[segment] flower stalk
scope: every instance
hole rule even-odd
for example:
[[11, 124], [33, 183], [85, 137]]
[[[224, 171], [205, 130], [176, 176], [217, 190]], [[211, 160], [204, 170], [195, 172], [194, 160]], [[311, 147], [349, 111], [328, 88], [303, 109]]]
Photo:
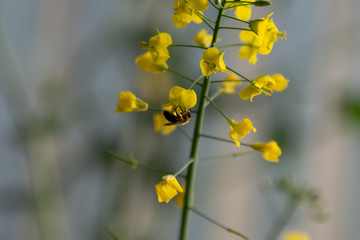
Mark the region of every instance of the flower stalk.
[[[200, 101], [192, 140], [192, 145], [191, 149], [190, 158], [193, 162], [189, 166], [189, 167], [186, 179], [186, 189], [184, 201], [184, 206], [182, 214], [181, 227], [179, 240], [186, 240], [188, 236], [190, 221], [190, 209], [192, 206], [192, 201], [194, 194], [194, 187], [195, 183], [196, 169], [199, 159], [198, 160], [199, 144], [201, 135], [207, 99], [208, 94], [211, 82], [210, 81], [210, 76], [206, 76], [204, 79], [200, 97]], [[215, 47], [220, 27], [221, 20], [224, 12], [224, 7], [227, 0], [224, 0], [219, 10], [213, 33], [213, 39], [212, 37], [211, 47]]]

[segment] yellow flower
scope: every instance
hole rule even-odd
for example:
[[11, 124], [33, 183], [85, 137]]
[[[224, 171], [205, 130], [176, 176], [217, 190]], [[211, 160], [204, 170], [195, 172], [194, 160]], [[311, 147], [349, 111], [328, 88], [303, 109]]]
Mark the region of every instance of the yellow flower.
[[273, 45], [278, 38], [285, 39], [286, 31], [279, 32], [277, 28], [272, 19], [270, 19], [272, 13], [265, 18], [257, 19], [250, 21], [249, 26], [253, 31], [241, 31], [240, 35], [240, 39], [248, 44], [240, 48], [239, 57], [245, 59], [249, 59], [249, 63], [256, 64], [257, 60], [256, 54], [261, 53], [259, 54], [266, 55], [271, 52]]
[[158, 33], [158, 34], [150, 38], [149, 43], [144, 41], [141, 42], [142, 48], [148, 48], [152, 58], [155, 63], [155, 64], [160, 65], [164, 64], [168, 59], [170, 57], [169, 54], [167, 47], [172, 44], [172, 40], [171, 36], [167, 33]]
[[168, 66], [165, 62], [161, 64], [157, 64], [154, 60], [150, 52], [149, 51], [144, 54], [140, 56], [137, 57], [135, 61], [139, 68], [140, 68], [144, 71], [149, 71], [157, 73], [164, 72], [167, 68], [168, 70]]
[[279, 160], [278, 158], [282, 153], [281, 149], [275, 141], [271, 141], [267, 143], [254, 143], [252, 146], [253, 149], [258, 151], [263, 152], [263, 158], [269, 161], [274, 162], [278, 162]]
[[142, 111], [146, 111], [148, 107], [148, 104], [145, 102], [139, 99], [137, 99], [135, 95], [129, 91], [124, 91], [126, 92], [120, 92], [119, 95], [119, 102], [117, 103], [117, 107], [115, 111], [116, 113], [121, 112], [125, 112]]
[[280, 92], [287, 88], [289, 80], [284, 78], [284, 76], [278, 73], [276, 74], [274, 74], [270, 77], [274, 80], [274, 84], [273, 82], [268, 83], [266, 87], [270, 89], [271, 90], [275, 91]]
[[225, 94], [234, 94], [235, 92], [235, 88], [236, 86], [241, 84], [242, 82], [239, 80], [240, 81], [235, 81], [239, 79], [236, 75], [232, 73], [230, 73], [226, 79], [226, 80], [230, 80], [226, 82], [223, 82], [220, 88], [221, 92]]
[[250, 99], [251, 103], [253, 101], [253, 97], [257, 95], [260, 95], [261, 93], [261, 91], [254, 87], [250, 85], [250, 86], [245, 87], [243, 90], [239, 92], [239, 96], [243, 99], [245, 100]]
[[207, 33], [206, 29], [201, 29], [199, 32], [192, 40], [193, 41], [199, 45], [199, 46], [206, 47], [210, 46], [210, 45], [212, 41], [212, 35], [208, 34]]
[[223, 58], [224, 52], [219, 53], [218, 49], [214, 47], [207, 49], [203, 52], [202, 59], [200, 62], [200, 66], [202, 73], [204, 76], [208, 76], [212, 73], [216, 73], [216, 71], [225, 72], [227, 72], [225, 62], [224, 64]]
[[198, 7], [196, 3], [192, 3], [195, 2], [199, 2], [197, 1], [192, 1], [178, 0], [177, 2], [173, 3], [173, 8], [175, 9], [172, 21], [175, 26], [180, 28], [184, 27], [192, 21], [193, 21], [198, 24], [202, 22], [202, 20], [194, 11], [194, 9], [198, 10], [202, 15], [202, 10], [198, 9], [193, 6], [194, 4], [197, 8]]
[[287, 232], [283, 235], [282, 240], [310, 240], [310, 239], [309, 235], [305, 232], [299, 231], [290, 231], [288, 232]]
[[[238, 19], [246, 21], [250, 19], [251, 15], [251, 5], [249, 4], [250, 5], [245, 5], [239, 6], [235, 8], [235, 12], [236, 16]], [[255, 2], [255, 0], [250, 0], [247, 2]]]
[[168, 203], [173, 197], [177, 195], [178, 192], [183, 192], [183, 190], [176, 179], [173, 175], [167, 175], [162, 178], [162, 181], [155, 186], [155, 189], [158, 196], [158, 202], [164, 202]]
[[176, 125], [166, 126], [164, 126], [165, 123], [169, 123], [166, 119], [162, 113], [157, 113], [159, 114], [154, 114], [154, 128], [155, 132], [159, 132], [163, 135], [168, 135], [173, 132], [176, 128]]
[[238, 148], [240, 145], [239, 139], [241, 139], [251, 132], [249, 131], [253, 130], [254, 132], [258, 131], [253, 127], [252, 122], [248, 119], [247, 118], [245, 119], [239, 123], [232, 119], [229, 120], [228, 123], [230, 127], [229, 137], [234, 140], [234, 141]]
[[270, 88], [276, 85], [276, 84], [275, 80], [269, 75], [264, 75], [257, 78], [252, 81], [252, 85], [245, 88], [239, 93], [240, 97], [245, 100], [250, 99], [250, 101], [253, 101], [253, 97], [262, 93], [263, 93], [269, 97], [272, 93], [272, 88]]
[[169, 103], [172, 107], [175, 112], [179, 109], [182, 111], [186, 111], [191, 108], [195, 106], [197, 101], [197, 96], [194, 90], [190, 89], [189, 90], [178, 86], [175, 86], [170, 89], [169, 94]]
[[203, 11], [207, 9], [208, 7], [208, 0], [188, 0], [189, 3], [192, 8], [198, 11]]

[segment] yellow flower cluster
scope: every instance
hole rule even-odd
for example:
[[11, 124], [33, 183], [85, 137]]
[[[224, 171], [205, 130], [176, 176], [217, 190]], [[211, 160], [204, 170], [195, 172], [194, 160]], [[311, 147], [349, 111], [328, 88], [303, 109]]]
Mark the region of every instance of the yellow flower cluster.
[[202, 11], [207, 9], [208, 7], [208, 0], [178, 0], [177, 2], [173, 3], [174, 13], [172, 20], [173, 24], [177, 27], [182, 28], [180, 27], [184, 27], [192, 21], [193, 21], [198, 24], [202, 22], [202, 18], [198, 15], [203, 15]]
[[263, 55], [266, 55], [270, 53], [272, 49], [274, 44], [278, 38], [282, 39], [286, 39], [286, 31], [279, 32], [277, 28], [272, 19], [270, 19], [273, 13], [264, 18], [253, 20], [249, 22], [249, 26], [253, 31], [247, 31], [243, 30], [240, 34], [240, 39], [247, 44], [240, 49], [239, 53], [239, 57], [245, 59], [249, 59], [250, 64], [255, 64], [257, 61], [257, 54], [259, 53]]
[[165, 71], [168, 67], [166, 62], [169, 58], [169, 52], [167, 48], [172, 44], [172, 39], [169, 33], [159, 33], [158, 34], [150, 38], [149, 42], [141, 41], [142, 48], [147, 48], [148, 52], [136, 58], [136, 64], [144, 71], [151, 71], [156, 73]]
[[202, 58], [200, 62], [200, 66], [203, 76], [208, 76], [212, 73], [216, 73], [218, 71], [223, 72], [227, 72], [226, 67], [226, 66], [223, 59], [224, 53], [225, 52], [220, 52], [220, 54], [218, 49], [214, 47], [213, 47], [206, 49], [203, 53]]
[[279, 74], [275, 74], [271, 76], [269, 75], [264, 75], [257, 78], [252, 81], [252, 85], [245, 87], [239, 94], [241, 98], [245, 100], [250, 99], [250, 101], [253, 101], [253, 97], [262, 93], [269, 96], [271, 95], [273, 91], [281, 92], [282, 91], [287, 88], [289, 80], [284, 78], [283, 75]]

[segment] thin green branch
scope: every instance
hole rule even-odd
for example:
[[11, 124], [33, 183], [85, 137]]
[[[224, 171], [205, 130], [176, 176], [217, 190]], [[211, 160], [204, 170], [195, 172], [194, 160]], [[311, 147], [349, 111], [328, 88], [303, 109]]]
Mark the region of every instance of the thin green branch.
[[233, 228], [230, 228], [220, 223], [214, 219], [204, 214], [198, 210], [193, 207], [190, 207], [191, 211], [195, 213], [199, 216], [208, 221], [225, 230], [236, 235], [241, 237], [246, 240], [250, 240], [245, 235], [237, 231]]
[[229, 67], [226, 67], [226, 68], [234, 73], [247, 81], [251, 83], [253, 82], [241, 74]]
[[184, 47], [195, 48], [206, 49], [208, 48], [200, 46], [194, 45], [179, 44], [173, 44], [168, 47]]
[[223, 112], [222, 110], [221, 112], [221, 110], [208, 96], [207, 99], [210, 103], [223, 117], [229, 121], [230, 120]]
[[[234, 141], [232, 140], [227, 139], [214, 136], [203, 134], [201, 134], [201, 137], [203, 137], [216, 140], [225, 142], [234, 143]], [[241, 142], [240, 144], [248, 147], [252, 147], [252, 145], [250, 144], [245, 143]]]
[[204, 20], [205, 19], [215, 24], [215, 23], [216, 22], [211, 19], [200, 13], [199, 11], [195, 10], [195, 12], [198, 16]]
[[212, 80], [211, 83], [216, 83], [231, 82], [248, 82], [245, 80]]
[[192, 139], [190, 135], [184, 130], [182, 126], [177, 126], [177, 130], [178, 129], [183, 133], [186, 138], [190, 140], [191, 143]]
[[[222, 93], [220, 89], [218, 88], [215, 93], [214, 93], [208, 98], [211, 98], [209, 99], [213, 101], [214, 100], [220, 95], [222, 94], [220, 93]], [[206, 108], [210, 103], [210, 101], [207, 101], [205, 105]], [[210, 82], [212, 82], [211, 80]]]
[[219, 11], [221, 9], [215, 5], [211, 0], [207, 1], [216, 9]]
[[188, 89], [192, 89], [193, 86], [197, 83], [198, 83], [198, 82], [203, 76], [204, 75], [200, 75], [188, 88]]
[[220, 155], [211, 156], [202, 158], [199, 159], [199, 163], [200, 162], [211, 160], [222, 159], [229, 158], [233, 158], [246, 155], [257, 152], [255, 151], [246, 151], [244, 152], [239, 152], [230, 154]]
[[237, 18], [227, 15], [223, 15], [223, 17], [224, 17], [238, 21], [248, 24], [250, 23], [247, 21], [241, 20]]
[[[185, 79], [186, 80], [187, 80], [193, 83], [194, 82], [196, 81], [192, 79], [191, 78], [186, 76], [171, 69], [167, 69], [167, 71], [173, 73], [173, 74]], [[196, 84], [200, 86], [202, 86], [202, 84], [198, 82]]]
[[[135, 159], [130, 159], [119, 156], [113, 152], [112, 151], [108, 151], [109, 154], [114, 158], [128, 164], [133, 166], [134, 168], [138, 167], [153, 171], [154, 171], [167, 174], [170, 172], [168, 171], [167, 171], [153, 167], [141, 164], [142, 163], [138, 163]], [[185, 177], [183, 176], [178, 176], [181, 177]]]
[[224, 45], [217, 48], [220, 49], [230, 47], [241, 46], [245, 46], [249, 44], [237, 43], [239, 44], [232, 44]]
[[211, 24], [206, 21], [208, 20], [202, 19], [205, 24], [213, 31], [215, 30], [214, 27], [213, 28]]
[[245, 28], [231, 27], [220, 27], [220, 29], [224, 29], [237, 30], [249, 31], [253, 31], [253, 30]]
[[176, 177], [181, 173], [192, 163], [193, 163], [193, 159], [190, 160], [174, 174], [172, 175], [175, 177]]

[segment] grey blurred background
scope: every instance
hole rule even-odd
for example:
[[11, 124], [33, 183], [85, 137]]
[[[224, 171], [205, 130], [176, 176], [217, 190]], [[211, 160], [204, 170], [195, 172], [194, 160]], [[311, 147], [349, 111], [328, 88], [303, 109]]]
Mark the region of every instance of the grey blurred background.
[[[186, 162], [190, 151], [190, 143], [179, 130], [168, 136], [161, 136], [153, 131], [152, 112], [120, 114], [114, 113], [119, 91], [130, 90], [156, 108], [166, 102], [169, 88], [175, 84], [187, 87], [188, 83], [169, 73], [163, 74], [143, 73], [134, 63], [135, 57], [145, 52], [138, 48], [140, 42], [156, 34], [155, 26], [161, 31], [170, 33], [177, 44], [192, 44], [190, 40], [204, 25], [191, 24], [179, 30], [172, 25], [172, 1], [158, 0], [0, 0], [0, 239], [47, 239], [111, 239], [105, 230], [109, 227], [123, 239], [177, 239], [182, 211], [172, 202], [165, 204], [158, 204], [154, 186], [161, 178], [161, 174], [129, 166], [110, 157], [107, 151], [112, 150], [125, 157], [133, 154], [137, 161], [174, 172]], [[237, 57], [238, 48], [225, 50], [225, 63], [250, 78], [279, 72], [291, 80], [288, 90], [270, 97], [256, 96], [253, 103], [241, 100], [237, 95], [220, 96], [216, 102], [228, 116], [238, 120], [248, 117], [259, 131], [246, 137], [246, 142], [277, 140], [284, 151], [278, 164], [265, 162], [259, 153], [236, 158], [205, 162], [199, 164], [194, 205], [201, 211], [227, 225], [235, 228], [252, 239], [264, 239], [274, 219], [283, 209], [283, 199], [276, 194], [265, 194], [259, 191], [259, 183], [291, 175], [296, 181], [317, 188], [324, 199], [329, 217], [326, 222], [318, 223], [312, 220], [304, 209], [299, 209], [285, 228], [306, 231], [315, 240], [359, 239], [360, 203], [359, 173], [360, 135], [360, 26], [360, 0], [322, 0], [318, 1], [274, 0], [268, 8], [253, 8], [253, 18], [263, 17], [273, 11], [273, 18], [280, 31], [286, 30], [288, 39], [276, 42], [271, 55], [259, 57], [258, 64], [252, 65]], [[201, 50], [172, 48], [169, 67], [194, 78], [201, 74], [198, 64], [201, 57]], [[237, 239], [233, 235], [192, 214], [190, 239]], [[209, 107], [204, 128], [205, 133], [227, 138], [229, 125], [216, 111]], [[201, 142], [200, 156], [240, 151], [233, 145], [205, 139]], [[238, 34], [234, 31], [221, 31], [223, 44], [238, 42]], [[183, 128], [190, 134], [195, 123], [191, 122]], [[211, 7], [206, 12], [207, 16], [214, 16]], [[216, 74], [216, 78], [221, 79], [227, 75]], [[232, 25], [227, 19], [224, 24]]]

